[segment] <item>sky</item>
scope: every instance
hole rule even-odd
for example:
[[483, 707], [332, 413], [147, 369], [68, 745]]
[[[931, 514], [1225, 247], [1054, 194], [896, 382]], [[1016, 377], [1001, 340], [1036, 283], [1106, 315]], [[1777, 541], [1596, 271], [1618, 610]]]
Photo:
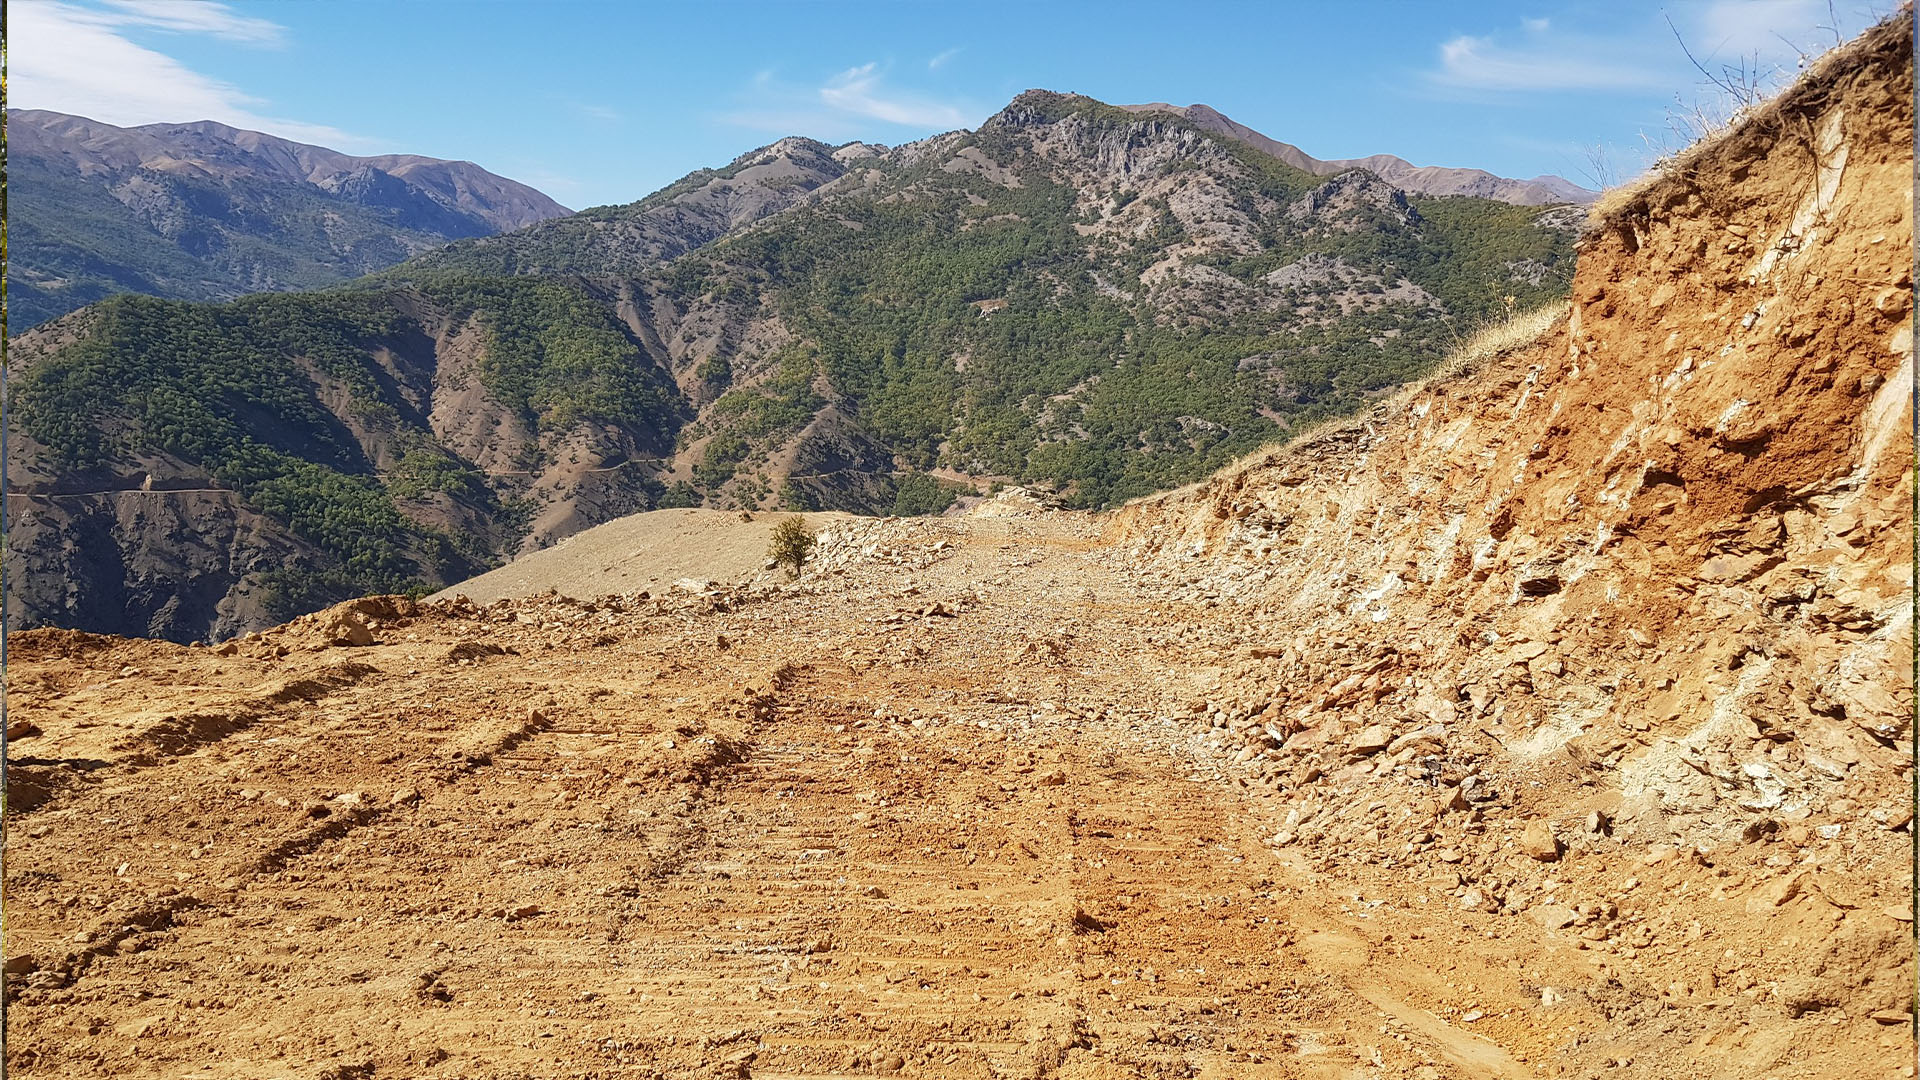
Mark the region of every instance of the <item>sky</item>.
[[7, 50], [11, 106], [72, 112], [119, 126], [209, 119], [357, 154], [408, 153], [465, 160], [537, 187], [571, 208], [633, 201], [700, 167], [715, 167], [786, 134], [893, 144], [978, 124], [1029, 87], [1081, 93], [1112, 103], [1206, 103], [1247, 126], [1327, 160], [1390, 152], [1420, 165], [1472, 167], [1522, 179], [1552, 172], [1589, 188], [1626, 179], [1689, 141], [1697, 110], [1724, 113], [1727, 97], [1688, 61], [1687, 51], [1721, 81], [1789, 78], [1800, 64], [1894, 10], [1894, 0], [1700, 0], [1680, 3], [1361, 0], [1294, 2], [879, 2], [722, 0], [705, 4], [536, 0], [10, 0]]

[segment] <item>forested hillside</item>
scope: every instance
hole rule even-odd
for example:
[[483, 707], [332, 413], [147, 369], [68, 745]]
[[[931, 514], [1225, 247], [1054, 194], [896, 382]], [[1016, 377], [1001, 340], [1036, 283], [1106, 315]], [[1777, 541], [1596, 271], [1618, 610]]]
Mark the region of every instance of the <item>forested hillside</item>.
[[[1301, 425], [1349, 410], [1413, 376], [1478, 322], [1565, 292], [1577, 209], [1526, 207], [1471, 197], [1413, 197], [1363, 170], [1320, 178], [1172, 113], [1137, 114], [1079, 97], [1029, 91], [982, 126], [891, 149], [787, 139], [644, 199], [453, 246], [329, 292], [250, 298], [220, 307], [119, 297], [57, 322], [15, 343], [16, 488], [34, 494], [15, 509], [13, 581], [75, 582], [22, 597], [25, 621], [99, 626], [127, 610], [137, 630], [180, 636], [226, 633], [360, 592], [442, 582], [620, 514], [667, 504], [928, 513], [998, 481], [1050, 487], [1069, 505], [1100, 506], [1188, 481]], [[178, 503], [152, 528], [162, 494], [142, 487], [232, 492], [248, 529], [184, 555]], [[201, 584], [188, 603], [170, 583], [184, 575]]]

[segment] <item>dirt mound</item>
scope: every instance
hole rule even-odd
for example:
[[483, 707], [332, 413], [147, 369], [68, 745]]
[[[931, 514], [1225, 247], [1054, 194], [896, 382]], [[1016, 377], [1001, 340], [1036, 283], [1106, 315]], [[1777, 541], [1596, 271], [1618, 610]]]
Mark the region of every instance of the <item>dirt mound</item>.
[[[669, 509], [627, 516], [570, 536], [552, 547], [523, 557], [498, 569], [453, 585], [435, 596], [435, 600], [463, 596], [482, 604], [505, 598], [527, 597], [551, 590], [564, 595], [583, 597], [641, 591], [659, 592], [682, 580], [738, 584], [772, 572], [765, 566], [773, 527], [788, 514], [734, 512], [703, 509]], [[844, 513], [798, 514], [815, 532], [858, 519]]]
[[[1358, 421], [1247, 463], [1192, 491], [1130, 507], [1118, 529], [1133, 562], [1159, 575], [1170, 597], [1251, 613], [1247, 648], [1205, 710], [1216, 739], [1297, 804], [1276, 841], [1324, 862], [1411, 824], [1396, 871], [1444, 878], [1461, 909], [1533, 916], [1570, 947], [1606, 950], [1609, 974], [1643, 971], [1654, 942], [1673, 942], [1656, 986], [1665, 1005], [1712, 1001], [1729, 990], [1793, 1016], [1906, 1016], [1913, 974], [1907, 938], [1912, 692], [1911, 286], [1911, 48], [1902, 23], [1879, 28], [1845, 58], [1626, 201], [1586, 239], [1568, 319], [1538, 342], [1402, 396]], [[1618, 915], [1637, 893], [1700, 890], [1686, 905]], [[1689, 1055], [1671, 1040], [1653, 1052], [1675, 1073]]]

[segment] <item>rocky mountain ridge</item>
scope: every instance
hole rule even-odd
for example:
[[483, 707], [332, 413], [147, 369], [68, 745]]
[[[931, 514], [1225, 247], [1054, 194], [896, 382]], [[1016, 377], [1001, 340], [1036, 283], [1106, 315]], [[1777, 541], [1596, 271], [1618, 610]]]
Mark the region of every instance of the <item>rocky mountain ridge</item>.
[[112, 293], [126, 291], [183, 299], [225, 299], [251, 291], [306, 288], [347, 280], [455, 239], [512, 230], [570, 212], [540, 192], [469, 163], [402, 154], [360, 157], [208, 121], [125, 128], [43, 109], [8, 111], [12, 225], [10, 327], [14, 333]]
[[1363, 169], [1409, 193], [1438, 196], [1471, 195], [1524, 205], [1591, 204], [1601, 193], [1575, 185], [1559, 176], [1543, 175], [1527, 180], [1503, 178], [1479, 169], [1415, 165], [1391, 154], [1378, 154], [1356, 159], [1320, 160], [1294, 146], [1271, 138], [1241, 124], [1203, 104], [1180, 106], [1157, 103], [1121, 106], [1137, 113], [1165, 112], [1177, 115], [1197, 126], [1242, 141], [1294, 167], [1316, 175], [1332, 175], [1354, 169]]

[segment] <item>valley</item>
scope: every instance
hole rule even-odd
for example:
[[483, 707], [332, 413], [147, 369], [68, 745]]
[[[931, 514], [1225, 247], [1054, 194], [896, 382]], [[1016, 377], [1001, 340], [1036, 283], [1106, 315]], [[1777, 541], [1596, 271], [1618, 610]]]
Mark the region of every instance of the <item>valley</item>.
[[[1385, 395], [1481, 324], [1565, 294], [1581, 210], [1469, 196], [1413, 196], [1362, 170], [1321, 177], [1173, 113], [1127, 111], [1082, 97], [1031, 90], [980, 127], [893, 148], [786, 138], [625, 206], [601, 208], [455, 244], [341, 288], [204, 305], [119, 296], [39, 327], [13, 340], [12, 541], [13, 623], [217, 641], [368, 591], [431, 590], [624, 514], [665, 507], [925, 514], [1007, 482], [1047, 487], [1073, 507], [1102, 507], [1195, 479], [1257, 446]], [[82, 493], [148, 488], [234, 491], [216, 503]]]

